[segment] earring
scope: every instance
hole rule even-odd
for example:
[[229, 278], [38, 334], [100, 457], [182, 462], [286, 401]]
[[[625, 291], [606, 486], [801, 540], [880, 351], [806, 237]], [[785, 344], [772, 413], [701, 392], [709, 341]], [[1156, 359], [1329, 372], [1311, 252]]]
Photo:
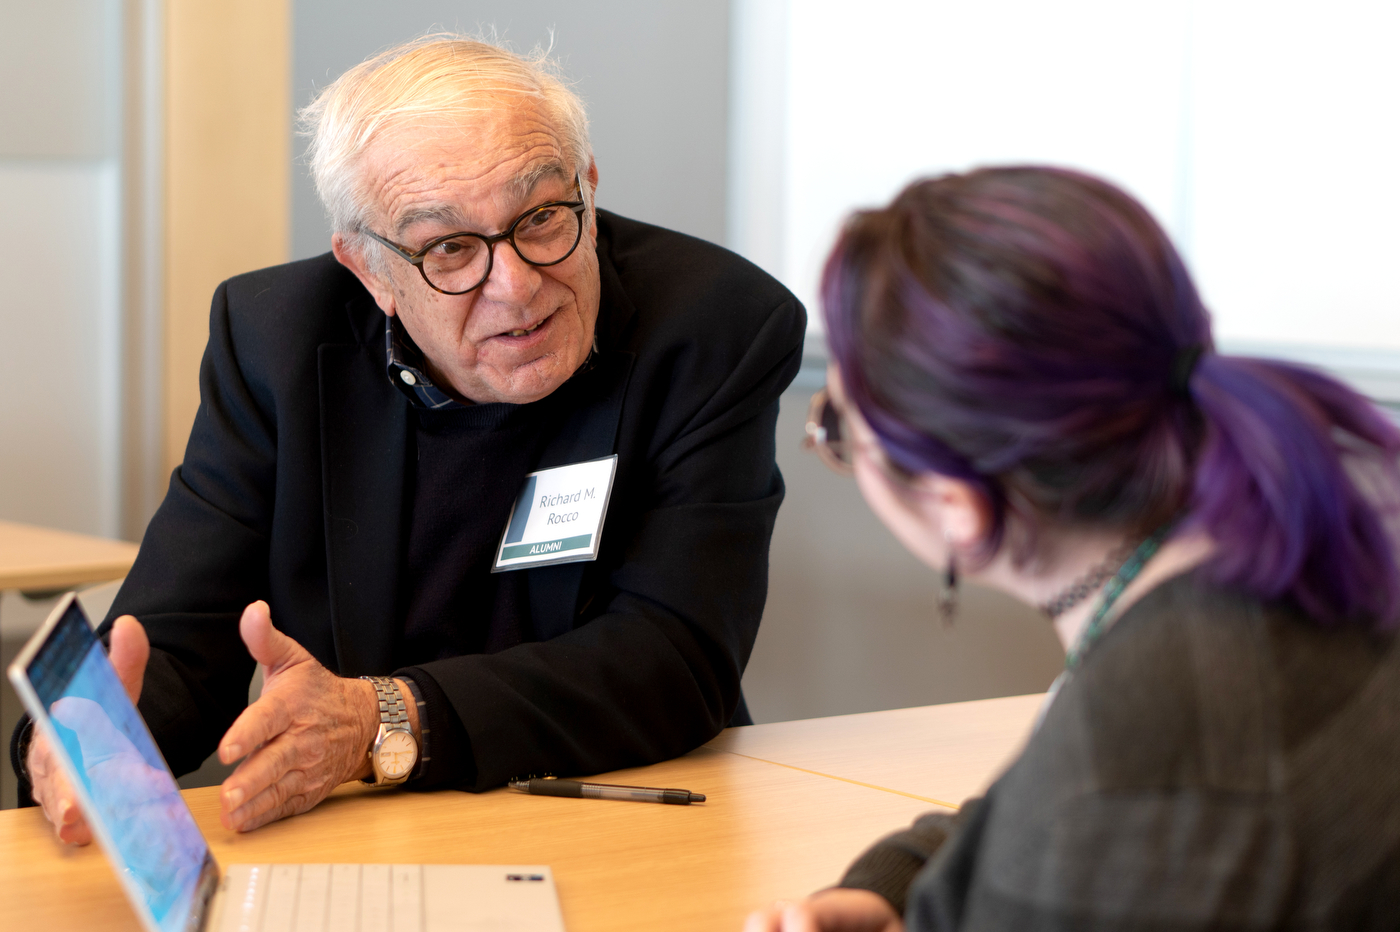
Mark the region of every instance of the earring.
[[945, 627], [951, 626], [954, 622], [958, 604], [958, 578], [954, 554], [950, 548], [948, 552], [946, 568], [939, 578], [939, 585], [936, 598], [936, 604], [939, 617]]

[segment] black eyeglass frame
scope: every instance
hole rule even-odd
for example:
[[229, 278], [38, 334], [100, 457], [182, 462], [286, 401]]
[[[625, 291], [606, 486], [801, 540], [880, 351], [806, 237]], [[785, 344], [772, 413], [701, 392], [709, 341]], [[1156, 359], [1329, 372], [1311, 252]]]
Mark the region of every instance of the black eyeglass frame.
[[[574, 252], [581, 241], [587, 204], [584, 200], [557, 200], [543, 203], [530, 208], [518, 216], [503, 233], [489, 235], [466, 231], [459, 231], [435, 238], [415, 252], [369, 230], [363, 232], [416, 267], [426, 284], [434, 290], [446, 295], [462, 295], [480, 288], [488, 280], [494, 265], [494, 245], [502, 241], [507, 241], [523, 262], [535, 267], [550, 267], [566, 261]], [[425, 258], [432, 249], [441, 243], [466, 236], [474, 237], [482, 241], [489, 252], [486, 267], [481, 279], [471, 287], [460, 291], [448, 291], [435, 285], [429, 278], [424, 268]], [[564, 256], [549, 262], [536, 262], [524, 256], [514, 239], [515, 231], [524, 220], [539, 211], [552, 207], [567, 207], [575, 213], [579, 220], [574, 242]], [[583, 193], [581, 177], [576, 174], [576, 182], [581, 198]]]
[[811, 396], [801, 447], [806, 452], [815, 453], [823, 464], [838, 475], [849, 477], [854, 475], [857, 449], [861, 447], [874, 447], [867, 454], [874, 466], [897, 484], [907, 484], [916, 476], [889, 460], [877, 444], [858, 443], [851, 433], [845, 413], [833, 402], [828, 388], [824, 386]]

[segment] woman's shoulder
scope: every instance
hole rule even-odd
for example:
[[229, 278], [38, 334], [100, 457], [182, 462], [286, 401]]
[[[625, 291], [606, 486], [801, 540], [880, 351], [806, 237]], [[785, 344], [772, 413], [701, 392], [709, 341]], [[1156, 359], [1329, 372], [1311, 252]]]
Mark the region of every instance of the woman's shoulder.
[[1374, 890], [1400, 865], [1400, 715], [1400, 655], [1394, 637], [1379, 637], [1354, 629], [1325, 629], [1290, 609], [1190, 576], [1167, 581], [1134, 606], [1089, 654], [1056, 698], [1022, 756], [992, 789], [978, 856], [999, 890], [1049, 890], [1035, 908], [1076, 912], [1099, 904], [1104, 864], [1112, 864], [1115, 884], [1187, 919], [1195, 903], [1246, 903], [1259, 915], [1279, 915], [1302, 904], [1326, 911], [1343, 889]]
[[[1214, 585], [1198, 573], [1186, 573], [1163, 583], [1130, 608], [1089, 654], [1046, 718], [1047, 738], [1063, 730], [1067, 739], [1079, 733], [1097, 784], [1105, 786], [1198, 786], [1236, 792], [1272, 793], [1281, 789], [1280, 763], [1348, 717], [1367, 716], [1400, 702], [1400, 656], [1394, 636], [1379, 636], [1356, 627], [1322, 627], [1288, 604], [1265, 602], [1237, 588]], [[1392, 737], [1400, 750], [1399, 729]]]

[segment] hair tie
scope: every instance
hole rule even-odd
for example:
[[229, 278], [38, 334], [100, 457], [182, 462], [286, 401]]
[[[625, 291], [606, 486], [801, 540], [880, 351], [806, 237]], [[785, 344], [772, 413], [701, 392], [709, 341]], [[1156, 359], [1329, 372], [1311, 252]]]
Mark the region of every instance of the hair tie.
[[1185, 398], [1190, 398], [1189, 383], [1199, 359], [1206, 349], [1205, 345], [1198, 343], [1180, 349], [1173, 358], [1169, 380], [1169, 390], [1171, 394]]

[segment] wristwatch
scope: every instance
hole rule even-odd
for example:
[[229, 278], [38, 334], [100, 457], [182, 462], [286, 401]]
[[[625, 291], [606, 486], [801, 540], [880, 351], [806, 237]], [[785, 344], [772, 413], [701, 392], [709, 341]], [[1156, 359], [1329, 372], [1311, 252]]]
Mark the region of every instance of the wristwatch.
[[378, 787], [398, 785], [407, 780], [418, 759], [419, 749], [410, 727], [405, 700], [397, 684], [390, 677], [361, 676], [373, 685], [378, 699], [380, 714], [380, 726], [368, 752], [373, 771], [372, 776], [363, 780], [366, 784]]

